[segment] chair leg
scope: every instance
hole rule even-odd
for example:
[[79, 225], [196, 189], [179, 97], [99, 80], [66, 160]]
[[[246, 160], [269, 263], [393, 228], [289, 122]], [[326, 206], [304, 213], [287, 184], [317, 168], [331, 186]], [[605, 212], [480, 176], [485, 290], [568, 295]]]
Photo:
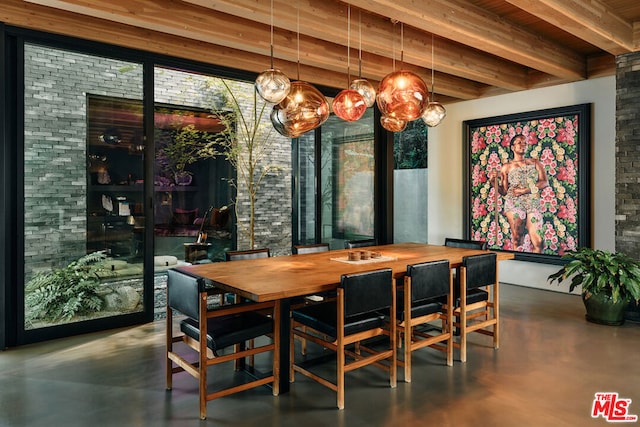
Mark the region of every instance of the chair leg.
[[290, 361], [289, 365], [290, 375], [290, 381], [292, 384], [295, 380], [294, 376], [295, 374], [294, 366], [295, 362], [295, 350], [294, 346], [295, 344], [295, 340], [293, 330], [295, 326], [292, 319], [291, 319], [290, 338], [289, 336], [290, 342]]
[[499, 349], [499, 283], [496, 278], [496, 282], [493, 287], [493, 316], [496, 321], [493, 330], [493, 339], [494, 349]]
[[467, 318], [466, 307], [462, 306], [460, 312], [460, 329], [459, 327], [460, 333], [460, 356], [461, 362], [466, 362], [467, 340], [467, 329], [466, 331]]
[[412, 379], [411, 368], [411, 338], [413, 333], [412, 326], [407, 324], [405, 320], [404, 335], [404, 372], [404, 378], [405, 382], [410, 383]]
[[338, 409], [344, 409], [344, 402], [345, 380], [345, 349], [343, 343], [339, 343], [337, 350], [337, 405]]
[[[273, 320], [274, 324], [273, 331], [273, 341], [274, 345], [273, 356], [273, 368], [272, 368], [274, 379], [272, 386], [272, 393], [275, 397], [279, 395], [280, 376], [281, 375], [280, 368], [281, 363], [280, 356], [280, 350], [282, 343], [282, 339], [288, 339], [288, 337], [281, 337], [280, 326], [282, 313], [281, 304], [279, 300], [275, 302], [273, 313]], [[289, 315], [288, 311], [286, 315]]]
[[172, 387], [172, 362], [169, 358], [169, 354], [172, 350], [173, 343], [172, 324], [171, 318], [172, 310], [167, 305], [166, 340], [165, 352], [166, 372], [165, 370], [166, 378], [166, 389], [171, 391]]
[[[302, 355], [306, 355], [306, 349], [307, 343], [305, 338], [301, 339], [301, 353]], [[307, 331], [306, 326], [302, 326], [302, 332], [306, 332]]]

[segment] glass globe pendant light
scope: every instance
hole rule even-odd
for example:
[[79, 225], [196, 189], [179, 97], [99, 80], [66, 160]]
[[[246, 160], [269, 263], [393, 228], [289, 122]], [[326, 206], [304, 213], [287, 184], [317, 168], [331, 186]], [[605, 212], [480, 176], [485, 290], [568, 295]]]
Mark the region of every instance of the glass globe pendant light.
[[323, 94], [316, 88], [308, 83], [300, 81], [295, 81], [291, 83], [291, 89], [288, 95], [278, 104], [274, 106], [270, 116], [272, 123], [277, 131], [285, 137], [296, 138], [303, 134], [320, 126], [329, 118], [329, 106]]
[[422, 116], [421, 117], [425, 124], [426, 124], [430, 127], [434, 127], [441, 123], [441, 122], [446, 116], [446, 109], [438, 102], [429, 102], [429, 103]]
[[398, 119], [409, 121], [415, 120], [421, 116], [428, 103], [428, 90], [426, 85], [422, 79], [416, 74], [407, 70], [399, 70], [391, 73], [384, 77], [379, 86], [377, 98], [377, 103], [380, 110], [384, 115], [390, 115]]
[[277, 104], [273, 107], [270, 117], [272, 123], [277, 132], [286, 137], [292, 138], [296, 138], [303, 134], [320, 126], [328, 119], [330, 113], [328, 103], [325, 97], [317, 88], [306, 82], [299, 81], [300, 70], [299, 49], [299, 7], [298, 9], [298, 29], [297, 33], [298, 55], [297, 67], [298, 79], [291, 84], [289, 93]]
[[350, 89], [354, 90], [359, 93], [364, 98], [365, 104], [367, 108], [371, 107], [375, 104], [376, 100], [376, 90], [372, 84], [367, 80], [363, 78], [357, 78], [352, 81], [350, 85]]
[[[416, 74], [410, 71], [401, 69], [402, 70], [392, 72], [385, 76], [379, 85], [377, 99], [377, 104], [384, 117], [387, 116], [407, 122], [415, 120], [421, 116], [428, 103], [429, 95], [427, 86], [421, 78]], [[401, 43], [403, 43], [403, 28], [401, 25]], [[403, 50], [401, 47], [401, 63], [403, 56]]]
[[366, 111], [367, 107], [364, 97], [358, 92], [352, 89], [344, 89], [333, 99], [332, 107], [335, 115], [346, 121], [350, 122], [359, 120], [363, 116]]
[[382, 115], [380, 119], [380, 122], [383, 128], [391, 132], [401, 132], [406, 128], [407, 124], [405, 120], [398, 119], [392, 116]]
[[[350, 88], [340, 91], [331, 104], [335, 115], [344, 120], [349, 122], [356, 121], [362, 117], [366, 111], [367, 107], [364, 97], [357, 91]], [[349, 84], [350, 78], [350, 24], [351, 12], [350, 5], [348, 5], [348, 25], [347, 48], [348, 53], [347, 58], [347, 84]]]
[[273, 61], [273, 0], [271, 0], [271, 12], [270, 35], [271, 39], [270, 44], [270, 49], [271, 67], [258, 75], [255, 81], [255, 87], [257, 92], [261, 98], [268, 102], [276, 104], [283, 100], [289, 92], [290, 88], [290, 80], [283, 72], [278, 69], [274, 68]]
[[446, 109], [438, 102], [434, 100], [435, 95], [434, 88], [434, 38], [432, 33], [432, 51], [431, 84], [431, 101], [428, 103], [427, 107], [421, 117], [424, 123], [430, 127], [434, 127], [438, 125], [446, 116]]

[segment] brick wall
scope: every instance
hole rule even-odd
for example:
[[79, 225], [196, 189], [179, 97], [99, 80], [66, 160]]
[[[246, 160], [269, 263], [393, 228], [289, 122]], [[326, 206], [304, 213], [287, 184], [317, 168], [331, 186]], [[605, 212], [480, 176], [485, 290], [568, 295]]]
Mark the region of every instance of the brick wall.
[[[25, 224], [25, 267], [28, 278], [33, 271], [44, 270], [65, 264], [83, 255], [86, 251], [86, 195], [87, 191], [86, 112], [86, 94], [92, 94], [142, 100], [142, 69], [141, 65], [27, 44], [25, 51], [25, 175], [24, 180]], [[289, 253], [291, 244], [291, 167], [290, 140], [275, 133], [276, 143], [265, 162], [278, 165], [281, 169], [278, 176], [268, 176], [258, 197], [256, 236], [257, 246], [270, 247], [274, 254]], [[205, 77], [170, 70], [156, 70], [156, 102], [199, 107], [207, 107], [212, 101], [209, 94], [200, 90], [199, 81]], [[241, 187], [238, 192], [240, 223], [247, 222], [245, 193]], [[244, 238], [239, 234], [238, 247], [246, 246]], [[247, 83], [248, 90], [253, 90], [252, 83]]]
[[126, 73], [121, 72], [128, 63], [27, 44], [25, 48], [25, 116], [24, 120], [25, 136], [24, 185], [25, 269], [28, 278], [32, 271], [44, 270], [64, 264], [86, 254], [86, 202], [87, 182], [86, 129], [86, 111], [87, 93], [118, 97], [142, 99], [141, 78], [141, 69], [131, 69]]
[[616, 196], [615, 239], [616, 251], [624, 252], [636, 259], [640, 259], [640, 90], [640, 52], [617, 56], [616, 93], [616, 183], [615, 188]]

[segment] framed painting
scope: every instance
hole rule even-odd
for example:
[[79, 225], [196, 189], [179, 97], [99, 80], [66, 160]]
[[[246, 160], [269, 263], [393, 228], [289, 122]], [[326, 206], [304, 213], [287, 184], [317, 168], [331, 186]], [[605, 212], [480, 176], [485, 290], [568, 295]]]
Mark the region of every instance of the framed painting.
[[470, 239], [487, 241], [489, 249], [515, 252], [516, 259], [536, 262], [559, 263], [562, 255], [581, 246], [590, 246], [590, 103], [571, 106], [464, 121], [464, 161], [465, 181], [464, 225]]

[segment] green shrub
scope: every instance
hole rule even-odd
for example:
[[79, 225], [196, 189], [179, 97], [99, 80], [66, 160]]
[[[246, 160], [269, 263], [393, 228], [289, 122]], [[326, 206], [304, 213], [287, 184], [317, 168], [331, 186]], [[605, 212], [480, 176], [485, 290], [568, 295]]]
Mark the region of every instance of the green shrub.
[[25, 319], [27, 323], [31, 323], [35, 320], [54, 322], [62, 320], [66, 321], [77, 315], [83, 315], [98, 311], [102, 308], [103, 301], [96, 291], [100, 282], [96, 273], [104, 270], [102, 262], [106, 257], [105, 252], [98, 251], [84, 256], [64, 267], [47, 273], [38, 273], [25, 285], [25, 304], [26, 308]]

